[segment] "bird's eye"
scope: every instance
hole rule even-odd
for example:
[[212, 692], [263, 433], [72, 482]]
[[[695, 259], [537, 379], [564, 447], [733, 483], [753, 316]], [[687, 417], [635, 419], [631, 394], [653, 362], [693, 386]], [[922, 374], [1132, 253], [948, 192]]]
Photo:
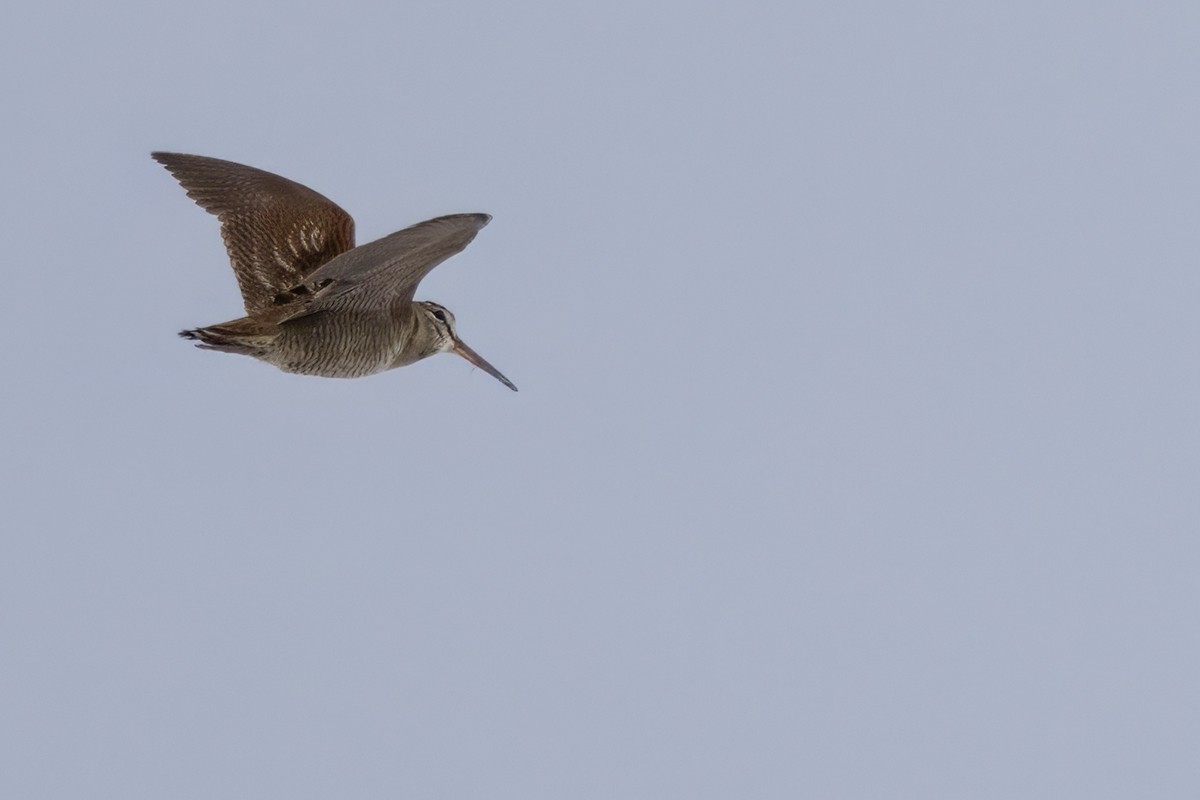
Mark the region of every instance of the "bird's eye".
[[436, 310], [433, 312], [433, 316], [440, 321], [446, 322], [446, 318], [445, 313], [441, 310]]

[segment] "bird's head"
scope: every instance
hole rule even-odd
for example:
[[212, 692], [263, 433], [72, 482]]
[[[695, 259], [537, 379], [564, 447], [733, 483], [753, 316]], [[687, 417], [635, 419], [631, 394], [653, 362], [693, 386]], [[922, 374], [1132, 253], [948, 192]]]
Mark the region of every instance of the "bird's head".
[[486, 372], [512, 390], [517, 392], [517, 387], [458, 337], [455, 318], [449, 310], [439, 304], [427, 301], [419, 301], [414, 304], [416, 312], [421, 317], [419, 326], [429, 333], [425, 350], [420, 357], [425, 357], [439, 353], [455, 353]]

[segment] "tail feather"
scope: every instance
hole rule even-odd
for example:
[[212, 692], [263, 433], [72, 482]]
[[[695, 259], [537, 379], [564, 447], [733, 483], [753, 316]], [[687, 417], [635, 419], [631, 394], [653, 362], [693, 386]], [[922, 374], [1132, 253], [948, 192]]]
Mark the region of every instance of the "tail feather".
[[265, 331], [256, 330], [241, 319], [231, 323], [227, 323], [200, 328], [181, 330], [178, 335], [183, 338], [199, 342], [198, 348], [260, 357], [266, 353], [273, 336]]

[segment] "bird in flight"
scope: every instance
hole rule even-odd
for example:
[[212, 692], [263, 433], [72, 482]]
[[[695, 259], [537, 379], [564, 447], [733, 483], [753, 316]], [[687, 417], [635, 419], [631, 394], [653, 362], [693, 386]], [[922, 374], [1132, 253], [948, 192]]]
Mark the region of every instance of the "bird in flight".
[[244, 301], [246, 317], [179, 333], [202, 348], [248, 355], [292, 373], [341, 378], [362, 377], [409, 364], [439, 353], [456, 353], [515, 391], [517, 387], [458, 337], [455, 318], [448, 309], [434, 302], [413, 300], [418, 283], [436, 266], [465, 248], [491, 219], [484, 213], [453, 214], [424, 221], [355, 248], [353, 219], [332, 201], [305, 186], [269, 172], [220, 159], [155, 151], [151, 155], [177, 179], [192, 200], [220, 220], [221, 231]]

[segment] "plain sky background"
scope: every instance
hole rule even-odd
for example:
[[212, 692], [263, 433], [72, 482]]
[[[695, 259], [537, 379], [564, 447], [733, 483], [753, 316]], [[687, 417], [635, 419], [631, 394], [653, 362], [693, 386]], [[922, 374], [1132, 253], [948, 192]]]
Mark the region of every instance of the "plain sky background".
[[[814, 3], [217, 3], [19, 3], [7, 9], [0, 37], [3, 256], [0, 590], [0, 796], [7, 798], [521, 798], [1192, 798], [1200, 796], [1200, 235], [1200, 5], [1194, 2]], [[463, 338], [521, 387], [517, 394], [449, 355], [356, 382], [290, 376], [250, 359], [193, 350], [175, 331], [239, 316], [242, 307], [214, 219], [194, 205], [148, 151], [198, 152], [273, 170], [323, 192], [355, 216], [361, 243], [436, 214], [485, 210], [496, 217], [472, 245], [428, 277], [417, 294], [453, 309]]]

